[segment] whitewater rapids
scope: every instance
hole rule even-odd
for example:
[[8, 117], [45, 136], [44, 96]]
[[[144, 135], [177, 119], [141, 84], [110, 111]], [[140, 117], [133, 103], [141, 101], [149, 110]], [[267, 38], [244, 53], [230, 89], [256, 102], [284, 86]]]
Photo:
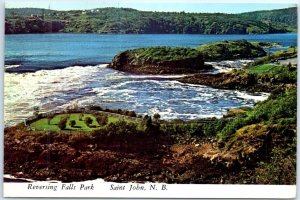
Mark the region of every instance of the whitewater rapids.
[[62, 69], [48, 70], [42, 70], [31, 73], [5, 73], [4, 106], [5, 127], [21, 122], [26, 118], [32, 115], [34, 106], [38, 106], [42, 112], [52, 111], [55, 110], [60, 111], [71, 105], [76, 104], [80, 106], [86, 106], [92, 104], [101, 106], [104, 108], [133, 110], [142, 115], [152, 115], [159, 112], [162, 118], [167, 120], [174, 119], [188, 120], [192, 119], [208, 117], [221, 117], [230, 108], [245, 106], [253, 106], [256, 102], [264, 100], [269, 96], [265, 93], [259, 93], [255, 94], [239, 91], [215, 89], [205, 86], [181, 83], [174, 80], [185, 75], [134, 75], [106, 68], [107, 65], [99, 65], [95, 66], [75, 66]]

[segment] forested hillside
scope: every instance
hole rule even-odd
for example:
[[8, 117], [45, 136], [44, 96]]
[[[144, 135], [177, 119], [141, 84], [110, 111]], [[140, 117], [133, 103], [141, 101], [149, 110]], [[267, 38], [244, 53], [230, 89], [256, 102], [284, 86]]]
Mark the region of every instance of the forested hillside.
[[247, 13], [237, 14], [207, 13], [164, 12], [156, 12], [142, 11], [126, 8], [106, 8], [87, 10], [59, 11], [44, 9], [25, 8], [17, 9], [6, 9], [5, 34], [24, 33], [66, 32], [83, 33], [137, 33], [141, 34], [146, 33], [187, 34], [254, 34], [277, 33], [284, 33], [296, 30], [297, 20], [296, 6], [295, 8], [267, 11], [260, 11]]
[[297, 27], [297, 7], [294, 7], [286, 9], [281, 9], [270, 11], [259, 11], [244, 13], [240, 14], [243, 16], [253, 20], [257, 20], [264, 21], [272, 23], [279, 23], [284, 26], [289, 27], [296, 29]]

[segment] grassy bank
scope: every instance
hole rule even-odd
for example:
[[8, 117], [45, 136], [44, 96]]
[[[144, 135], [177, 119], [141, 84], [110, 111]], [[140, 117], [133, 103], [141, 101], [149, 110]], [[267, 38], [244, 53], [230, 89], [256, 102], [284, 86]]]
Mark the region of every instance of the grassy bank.
[[[124, 116], [114, 116], [106, 114], [100, 114], [102, 113], [97, 114], [77, 113], [69, 113], [67, 114], [59, 114], [54, 116], [50, 116], [47, 118], [42, 118], [37, 120], [30, 124], [30, 128], [34, 130], [41, 131], [60, 131], [64, 130], [73, 131], [93, 131], [104, 127], [111, 123], [116, 123], [120, 121], [124, 121], [130, 123], [138, 123], [134, 120]], [[63, 123], [62, 127], [61, 123]]]
[[[87, 126], [82, 124], [80, 129], [73, 129], [67, 126], [71, 131], [57, 131], [53, 129], [41, 131], [31, 131], [22, 126], [5, 128], [5, 173], [9, 173], [19, 177], [25, 177], [43, 181], [48, 178], [65, 181], [79, 181], [102, 178], [108, 181], [124, 182], [135, 181], [143, 182], [147, 181], [171, 183], [199, 183], [258, 184], [295, 184], [296, 142], [296, 88], [273, 93], [266, 101], [257, 104], [254, 108], [241, 108], [229, 111], [225, 117], [205, 123], [195, 121], [185, 123], [179, 122], [165, 123], [149, 117], [135, 123], [129, 121], [119, 120], [114, 121], [111, 117], [111, 122], [104, 126], [98, 127], [94, 130]], [[57, 123], [66, 115], [56, 115], [50, 121], [51, 126]], [[67, 120], [75, 120], [80, 125], [79, 114], [72, 113]], [[40, 119], [40, 121], [34, 122], [36, 126], [47, 127], [45, 119]], [[84, 113], [82, 118], [93, 117]], [[142, 124], [145, 129], [139, 129]], [[26, 166], [21, 169], [17, 166]]]

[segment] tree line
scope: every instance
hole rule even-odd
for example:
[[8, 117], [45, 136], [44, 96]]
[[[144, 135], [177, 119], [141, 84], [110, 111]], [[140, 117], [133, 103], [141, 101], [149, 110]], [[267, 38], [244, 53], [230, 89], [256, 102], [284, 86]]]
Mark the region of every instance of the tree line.
[[297, 16], [296, 7], [292, 8], [268, 11], [262, 11], [238, 14], [208, 13], [163, 12], [141, 11], [125, 8], [102, 8], [83, 11], [76, 10], [72, 11], [57, 11], [45, 9], [24, 8], [20, 9], [6, 9], [5, 34], [20, 33], [38, 33], [61, 32], [96, 33], [119, 33], [126, 34], [133, 33], [144, 34], [148, 33], [155, 34], [253, 34], [276, 33], [283, 33], [296, 30], [297, 22]]

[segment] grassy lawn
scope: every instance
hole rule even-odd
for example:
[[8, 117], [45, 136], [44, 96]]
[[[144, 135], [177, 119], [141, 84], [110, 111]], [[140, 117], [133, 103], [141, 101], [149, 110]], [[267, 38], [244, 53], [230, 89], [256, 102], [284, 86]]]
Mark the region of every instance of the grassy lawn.
[[[71, 114], [69, 118], [68, 119], [66, 129], [69, 130], [76, 130], [91, 131], [96, 129], [100, 127], [100, 126], [97, 121], [93, 114], [83, 114], [81, 121], [80, 119], [79, 121], [80, 117], [81, 114], [75, 113], [77, 114]], [[89, 117], [92, 119], [92, 124], [88, 127], [85, 122], [85, 118], [86, 118]], [[76, 123], [74, 127], [71, 127], [69, 123], [70, 123], [71, 120], [74, 120]]]
[[273, 69], [271, 68], [274, 68], [275, 65], [273, 64], [262, 64], [264, 65], [259, 65], [248, 68], [248, 71], [251, 73], [264, 73], [269, 71]]
[[115, 123], [119, 121], [121, 119], [119, 118], [114, 116], [110, 116], [108, 119], [108, 124], [111, 123]]
[[60, 129], [57, 125], [53, 124], [51, 124], [51, 121], [49, 125], [48, 123], [48, 119], [44, 118], [42, 119], [41, 119], [32, 123], [31, 126], [32, 127], [36, 130], [44, 130], [55, 131], [59, 131]]
[[267, 73], [271, 71], [276, 70], [276, 68], [280, 67], [280, 66], [270, 63], [268, 64], [264, 64], [251, 67], [247, 69], [250, 73]]
[[64, 114], [60, 114], [62, 115], [57, 115], [51, 119], [50, 124], [56, 125], [60, 122], [61, 118], [65, 116]]
[[[66, 116], [69, 116], [66, 125], [66, 129], [64, 130], [71, 130], [92, 131], [100, 128], [103, 126], [100, 126], [96, 119], [96, 117], [92, 114], [87, 114], [73, 113], [71, 114], [60, 114], [53, 117], [49, 122], [47, 118], [43, 118], [36, 121], [31, 124], [30, 126], [36, 130], [58, 131], [60, 131], [60, 129], [58, 125], [61, 119]], [[121, 120], [125, 120], [127, 122], [131, 122], [136, 123], [136, 121], [129, 119], [126, 118], [122, 119], [120, 117], [114, 116], [109, 116], [108, 119], [108, 124], [111, 123], [115, 123]], [[85, 119], [89, 116], [92, 120], [92, 122], [90, 126], [86, 126]], [[70, 123], [71, 119], [75, 121], [75, 126], [71, 127]], [[80, 115], [82, 115], [82, 119], [80, 121]]]

